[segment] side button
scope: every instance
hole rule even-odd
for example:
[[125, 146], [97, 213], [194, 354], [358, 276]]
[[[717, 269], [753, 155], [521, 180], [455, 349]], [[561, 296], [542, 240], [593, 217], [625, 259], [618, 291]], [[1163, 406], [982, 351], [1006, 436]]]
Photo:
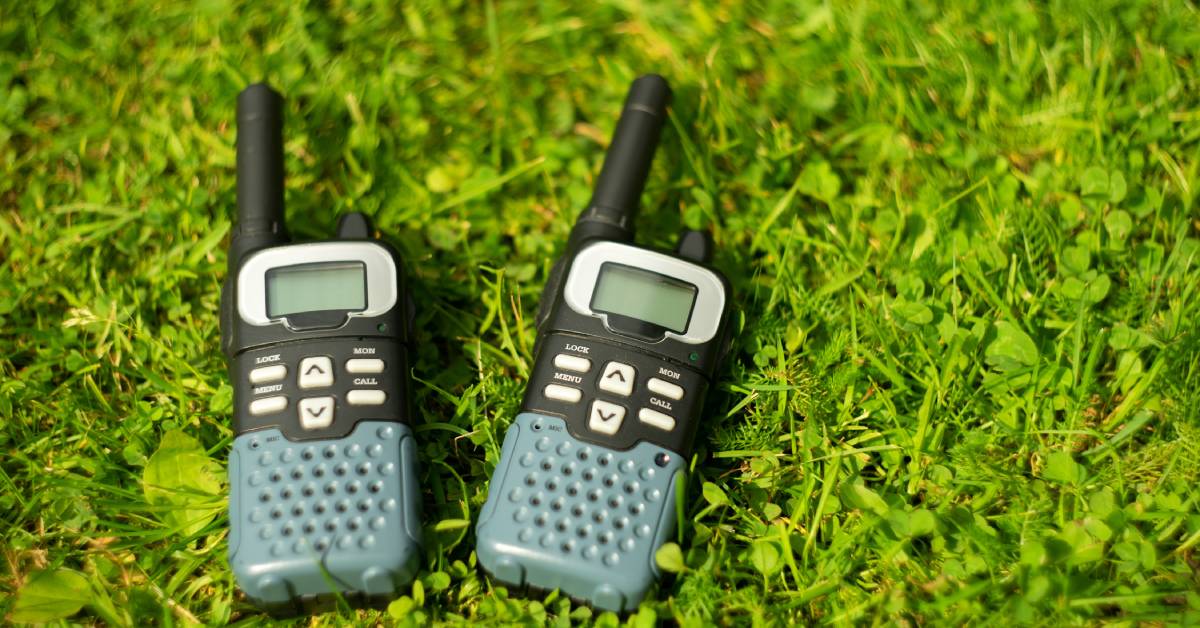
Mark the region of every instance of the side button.
[[366, 389], [350, 390], [346, 395], [347, 402], [351, 405], [382, 405], [386, 400], [386, 394], [383, 390]]
[[638, 417], [641, 422], [666, 431], [670, 431], [674, 428], [676, 423], [674, 418], [668, 415], [646, 408], [642, 408], [639, 412]]
[[254, 400], [249, 405], [249, 411], [251, 415], [259, 416], [276, 413], [285, 410], [288, 404], [288, 400], [286, 396], [274, 396]]

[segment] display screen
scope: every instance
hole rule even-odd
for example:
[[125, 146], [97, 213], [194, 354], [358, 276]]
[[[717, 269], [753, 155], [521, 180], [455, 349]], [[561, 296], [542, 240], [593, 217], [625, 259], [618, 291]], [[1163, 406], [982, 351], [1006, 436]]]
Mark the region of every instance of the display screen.
[[303, 312], [335, 310], [360, 311], [366, 309], [366, 282], [365, 265], [360, 262], [331, 262], [299, 265], [272, 269], [266, 272], [267, 310], [268, 317], [273, 318]]
[[698, 290], [694, 285], [662, 275], [636, 268], [606, 262], [601, 268], [591, 302], [592, 311], [622, 315], [650, 323], [678, 333], [685, 333]]

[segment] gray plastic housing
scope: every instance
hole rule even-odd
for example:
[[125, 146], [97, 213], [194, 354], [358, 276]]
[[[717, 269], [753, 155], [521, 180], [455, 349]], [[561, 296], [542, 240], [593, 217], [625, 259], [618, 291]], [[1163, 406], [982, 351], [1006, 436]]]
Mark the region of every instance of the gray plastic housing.
[[245, 433], [235, 438], [229, 460], [230, 500], [229, 562], [240, 587], [254, 602], [276, 614], [311, 612], [330, 607], [337, 594], [355, 602], [382, 603], [398, 595], [399, 588], [410, 583], [418, 567], [421, 540], [420, 495], [416, 478], [416, 447], [411, 429], [405, 424], [381, 421], [361, 421], [350, 435], [338, 439], [297, 442], [288, 441], [276, 428]]
[[658, 576], [654, 553], [676, 531], [675, 493], [684, 463], [677, 454], [645, 441], [625, 452], [579, 441], [568, 433], [564, 419], [533, 413], [521, 413], [507, 431], [502, 450], [477, 527], [477, 554], [482, 567], [498, 580], [513, 586], [559, 591], [605, 610], [620, 612], [636, 608]]

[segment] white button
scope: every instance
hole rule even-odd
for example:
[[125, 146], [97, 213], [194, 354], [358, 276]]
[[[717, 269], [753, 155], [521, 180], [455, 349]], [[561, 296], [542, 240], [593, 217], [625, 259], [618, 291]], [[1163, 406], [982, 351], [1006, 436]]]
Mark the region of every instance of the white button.
[[592, 403], [588, 426], [591, 430], [610, 435], [615, 434], [619, 429], [623, 421], [627, 409], [623, 406], [601, 400], [596, 400]]
[[360, 389], [349, 391], [346, 396], [347, 402], [352, 405], [380, 405], [384, 403], [386, 399], [386, 395], [384, 391], [371, 389]]
[[370, 374], [383, 373], [385, 366], [384, 361], [380, 359], [374, 359], [360, 358], [347, 360], [345, 364], [345, 369], [347, 373], [356, 374]]
[[682, 399], [684, 395], [684, 389], [678, 385], [656, 378], [651, 378], [646, 385], [651, 392], [676, 400]]
[[307, 357], [301, 361], [299, 369], [299, 388], [306, 389], [328, 387], [332, 385], [334, 381], [332, 363], [330, 357]]
[[675, 419], [670, 416], [648, 408], [642, 408], [639, 412], [638, 417], [641, 422], [646, 423], [654, 427], [664, 430], [669, 431], [673, 429], [675, 425]]
[[300, 400], [298, 407], [301, 426], [305, 429], [318, 429], [325, 428], [331, 425], [334, 419], [335, 401], [333, 397], [315, 397]]
[[554, 364], [557, 368], [570, 371], [585, 373], [590, 370], [591, 362], [589, 359], [569, 354], [557, 354], [554, 359]]
[[251, 371], [249, 375], [249, 380], [251, 384], [259, 384], [279, 381], [285, 378], [287, 373], [287, 366], [280, 364], [271, 366], [256, 368]]
[[256, 416], [276, 413], [286, 409], [288, 402], [287, 397], [283, 396], [273, 396], [264, 398], [256, 399], [249, 404], [249, 410], [251, 414]]
[[549, 399], [571, 403], [576, 403], [580, 401], [582, 397], [582, 391], [578, 389], [570, 387], [554, 384], [545, 386], [543, 393]]
[[633, 366], [617, 362], [608, 362], [605, 366], [598, 385], [602, 390], [624, 396], [632, 395], [636, 373]]

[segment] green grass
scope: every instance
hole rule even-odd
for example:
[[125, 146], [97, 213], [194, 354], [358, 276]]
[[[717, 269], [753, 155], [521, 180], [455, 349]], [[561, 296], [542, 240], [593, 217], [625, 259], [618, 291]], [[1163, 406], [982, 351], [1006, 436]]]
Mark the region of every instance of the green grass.
[[[266, 78], [286, 93], [289, 225], [300, 238], [325, 237], [340, 211], [365, 210], [405, 252], [415, 279], [422, 337], [415, 368], [428, 545], [419, 582], [387, 611], [342, 611], [314, 622], [653, 623], [655, 618], [706, 624], [1200, 623], [1200, 210], [1200, 11], [1189, 1], [873, 3], [772, 2], [666, 3], [370, 2], [261, 3], [27, 0], [0, 7], [0, 478], [0, 618], [118, 624], [263, 621], [237, 592], [225, 562], [224, 463], [229, 448], [231, 391], [218, 345], [217, 308], [234, 195], [234, 97], [245, 84]], [[737, 343], [711, 399], [689, 475], [679, 536], [662, 558], [675, 573], [632, 619], [598, 614], [558, 596], [512, 597], [477, 571], [471, 527], [530, 369], [538, 293], [594, 180], [627, 83], [643, 71], [664, 73], [676, 88], [675, 108], [642, 204], [641, 242], [667, 247], [678, 228], [710, 225], [737, 295]]]

